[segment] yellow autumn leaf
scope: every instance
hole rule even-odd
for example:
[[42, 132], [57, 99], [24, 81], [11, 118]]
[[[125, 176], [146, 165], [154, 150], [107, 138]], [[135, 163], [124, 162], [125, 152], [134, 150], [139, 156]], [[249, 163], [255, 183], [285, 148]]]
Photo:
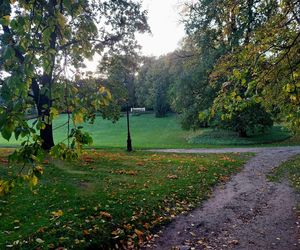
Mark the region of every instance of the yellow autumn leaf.
[[105, 91], [105, 86], [104, 88], [103, 86], [99, 88], [98, 91], [100, 94], [104, 93]]
[[35, 167], [35, 171], [40, 174], [43, 174], [43, 170], [42, 166], [39, 165]]
[[293, 102], [297, 101], [297, 96], [295, 95], [291, 95], [290, 97], [291, 101], [295, 101]]
[[2, 195], [6, 192], [4, 192], [5, 188], [5, 182], [1, 180], [0, 181], [0, 195]]
[[59, 210], [51, 212], [52, 215], [57, 218], [62, 216], [63, 215], [63, 211], [62, 210]]
[[144, 233], [141, 231], [137, 229], [135, 229], [134, 232], [139, 236], [143, 235]]
[[57, 18], [59, 26], [63, 29], [65, 28], [66, 20], [65, 16], [64, 16], [60, 13], [58, 13]]
[[34, 175], [32, 175], [30, 181], [30, 186], [36, 186], [38, 182], [38, 178]]
[[6, 15], [2, 17], [2, 21], [4, 25], [9, 25], [10, 21], [10, 16], [8, 15]]
[[106, 94], [105, 98], [109, 100], [111, 100], [112, 96], [109, 90], [106, 90]]
[[50, 115], [52, 119], [58, 116], [59, 114], [58, 110], [56, 108], [52, 107], [50, 109]]
[[78, 123], [82, 123], [83, 121], [83, 113], [81, 112], [76, 112], [78, 113], [74, 113], [73, 116], [73, 120], [75, 124]]

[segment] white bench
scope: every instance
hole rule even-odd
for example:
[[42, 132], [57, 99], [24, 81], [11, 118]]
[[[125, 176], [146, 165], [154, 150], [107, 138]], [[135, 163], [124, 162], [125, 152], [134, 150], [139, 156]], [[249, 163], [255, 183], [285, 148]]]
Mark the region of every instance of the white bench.
[[142, 108], [131, 108], [131, 112], [145, 112], [146, 110], [146, 108], [144, 107]]

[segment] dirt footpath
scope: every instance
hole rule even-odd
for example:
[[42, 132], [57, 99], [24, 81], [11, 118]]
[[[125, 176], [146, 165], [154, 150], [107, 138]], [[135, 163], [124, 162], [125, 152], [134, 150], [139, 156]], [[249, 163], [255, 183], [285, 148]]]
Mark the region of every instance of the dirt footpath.
[[242, 171], [236, 175], [226, 184], [216, 188], [211, 198], [204, 202], [201, 207], [197, 208], [186, 215], [180, 215], [171, 223], [162, 230], [156, 240], [152, 245], [147, 246], [151, 249], [179, 249], [183, 250], [194, 249], [234, 249], [265, 250], [269, 249], [288, 250], [293, 250], [300, 249], [300, 244], [298, 244], [298, 224], [295, 209], [296, 203], [300, 201], [300, 196], [294, 192], [287, 182], [278, 183], [268, 182], [265, 177], [272, 169], [293, 156], [300, 153], [300, 147], [287, 147], [285, 148], [229, 149], [205, 150], [166, 150], [163, 152], [198, 153], [250, 152], [257, 152], [256, 156], [249, 160]]

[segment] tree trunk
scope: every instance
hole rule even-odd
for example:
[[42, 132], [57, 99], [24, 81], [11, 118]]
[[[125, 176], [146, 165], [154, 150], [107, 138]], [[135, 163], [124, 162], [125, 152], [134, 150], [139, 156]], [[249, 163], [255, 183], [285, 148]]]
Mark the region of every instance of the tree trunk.
[[[45, 128], [40, 130], [40, 134], [42, 141], [42, 149], [49, 151], [54, 145], [52, 121], [50, 121], [50, 109], [52, 106], [52, 93], [53, 73], [55, 62], [55, 55], [51, 54], [51, 61], [50, 70], [47, 74], [45, 71], [41, 79], [41, 86], [47, 86], [48, 92], [41, 94], [40, 92], [40, 88], [38, 87], [39, 98], [36, 98], [36, 103], [39, 117], [41, 117], [43, 121], [45, 121]], [[57, 31], [57, 26], [51, 34], [50, 39], [50, 48], [54, 50], [56, 49]], [[49, 13], [54, 16], [55, 10], [57, 4], [57, 0], [50, 0], [49, 3], [49, 9], [50, 9]]]
[[52, 124], [46, 124], [46, 127], [44, 129], [40, 130], [40, 134], [42, 141], [42, 148], [47, 151], [49, 151], [54, 145], [53, 133]]
[[38, 112], [38, 116], [45, 122], [45, 126], [44, 128], [40, 130], [40, 134], [42, 141], [42, 148], [45, 150], [49, 151], [54, 145], [53, 132], [52, 125], [52, 121], [48, 121], [44, 119], [48, 119], [50, 115], [50, 108], [52, 105], [52, 103], [48, 96], [44, 95], [40, 95], [38, 101], [38, 103], [36, 103]]
[[247, 137], [247, 133], [246, 130], [242, 129], [241, 129], [237, 132], [239, 133], [239, 137]]

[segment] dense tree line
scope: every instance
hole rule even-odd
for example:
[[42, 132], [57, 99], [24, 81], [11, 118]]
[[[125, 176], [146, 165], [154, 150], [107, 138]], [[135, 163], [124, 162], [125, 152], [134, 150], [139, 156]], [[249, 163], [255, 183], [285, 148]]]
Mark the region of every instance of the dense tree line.
[[300, 122], [299, 104], [300, 100], [300, 60], [300, 5], [299, 1], [287, 0], [280, 1], [252, 0], [243, 1], [239, 0], [198, 0], [186, 8], [184, 19], [187, 35], [179, 49], [167, 55], [156, 58], [146, 58], [139, 70], [136, 81], [136, 92], [138, 104], [154, 109], [158, 117], [164, 115], [167, 111], [171, 110], [180, 114], [183, 128], [194, 129], [205, 126], [218, 126], [236, 130], [240, 136], [246, 136], [254, 132], [262, 132], [273, 124], [275, 120], [288, 122], [291, 129], [296, 132], [299, 128]]

